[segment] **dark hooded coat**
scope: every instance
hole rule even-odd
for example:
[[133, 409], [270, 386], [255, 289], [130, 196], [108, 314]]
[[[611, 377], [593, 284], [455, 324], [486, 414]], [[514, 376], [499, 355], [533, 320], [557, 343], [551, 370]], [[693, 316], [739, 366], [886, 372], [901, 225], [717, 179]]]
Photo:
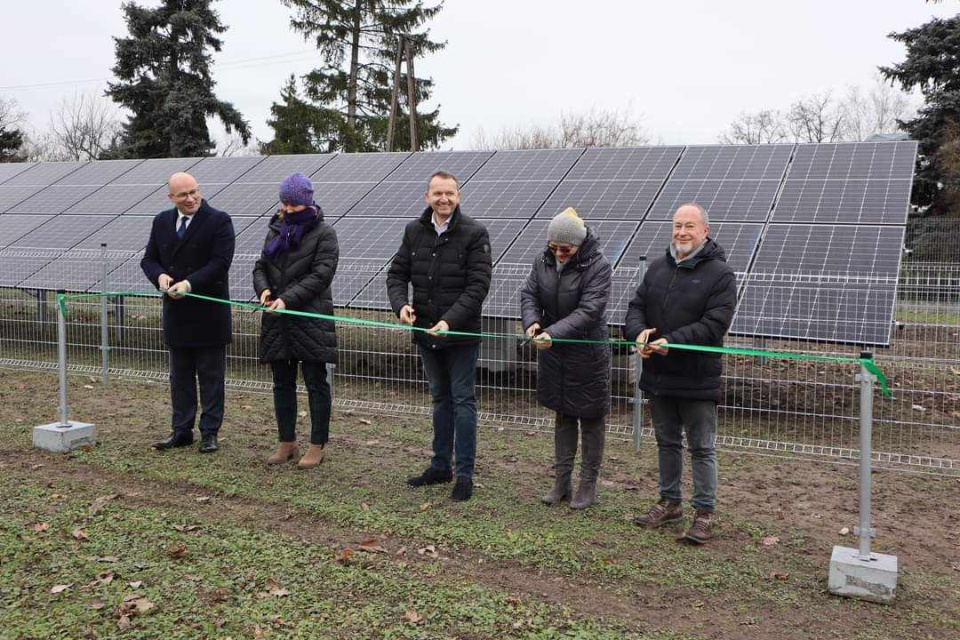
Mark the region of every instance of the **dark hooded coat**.
[[[612, 267], [600, 250], [599, 241], [593, 230], [588, 228], [587, 236], [580, 248], [558, 273], [556, 257], [548, 249], [536, 259], [521, 293], [521, 317], [524, 331], [535, 322], [553, 338], [573, 339], [606, 342], [608, 338], [606, 310], [610, 294]], [[554, 342], [550, 348], [538, 352], [538, 400], [546, 407], [570, 416], [593, 419], [607, 415], [610, 405], [611, 365], [611, 350], [608, 344], [585, 344]]]
[[[702, 249], [693, 257], [678, 264], [668, 249], [665, 256], [651, 264], [629, 305], [625, 321], [624, 336], [631, 342], [646, 328], [657, 328], [651, 340], [666, 338], [669, 343], [714, 346], [722, 346], [724, 336], [731, 324], [737, 301], [737, 287], [734, 271], [726, 262], [724, 250], [709, 237]], [[722, 360], [719, 354], [673, 349], [665, 355], [654, 355], [644, 360], [640, 384], [644, 391], [661, 396], [720, 401]]]
[[[315, 206], [319, 223], [304, 234], [298, 247], [281, 253], [271, 260], [263, 250], [254, 268], [253, 283], [258, 299], [265, 289], [270, 289], [272, 299], [282, 299], [288, 310], [309, 312], [329, 316], [335, 315], [331, 287], [338, 266], [339, 248], [336, 233], [331, 226], [323, 222], [323, 212]], [[303, 317], [288, 314], [262, 313], [260, 356], [262, 362], [293, 360], [332, 363], [337, 362], [337, 339], [334, 320]], [[281, 223], [280, 215], [273, 215], [264, 243], [264, 250], [279, 232]]]

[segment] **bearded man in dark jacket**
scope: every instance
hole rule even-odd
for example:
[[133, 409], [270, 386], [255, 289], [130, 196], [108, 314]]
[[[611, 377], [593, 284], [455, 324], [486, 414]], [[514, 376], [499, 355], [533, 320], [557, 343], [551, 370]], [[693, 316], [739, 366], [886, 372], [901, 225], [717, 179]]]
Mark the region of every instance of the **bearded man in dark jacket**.
[[[391, 307], [402, 323], [423, 329], [412, 333], [414, 342], [418, 345], [433, 401], [433, 455], [430, 466], [421, 475], [408, 478], [408, 485], [416, 487], [449, 482], [457, 475], [450, 499], [463, 502], [472, 496], [477, 424], [475, 381], [480, 339], [476, 336], [446, 335], [447, 331], [480, 333], [482, 304], [489, 290], [492, 268], [489, 234], [483, 226], [459, 210], [460, 196], [457, 179], [447, 172], [439, 171], [431, 175], [425, 197], [429, 206], [419, 218], [406, 225], [400, 247], [393, 259], [387, 274], [387, 286]], [[408, 285], [412, 285], [414, 299], [409, 300]], [[456, 465], [451, 471], [453, 457]]]
[[707, 212], [699, 204], [691, 203], [680, 206], [673, 217], [672, 243], [665, 256], [651, 264], [629, 305], [624, 332], [627, 340], [635, 341], [638, 355], [645, 360], [639, 386], [647, 393], [658, 447], [660, 501], [634, 522], [640, 526], [655, 527], [683, 520], [681, 485], [684, 429], [691, 455], [694, 492], [691, 503], [695, 511], [692, 525], [680, 539], [701, 545], [710, 538], [716, 504], [717, 469], [715, 448], [716, 434], [716, 407], [720, 399], [721, 355], [717, 354], [668, 348], [670, 344], [721, 346], [732, 321], [737, 301], [736, 275], [726, 262], [724, 250], [710, 238]]

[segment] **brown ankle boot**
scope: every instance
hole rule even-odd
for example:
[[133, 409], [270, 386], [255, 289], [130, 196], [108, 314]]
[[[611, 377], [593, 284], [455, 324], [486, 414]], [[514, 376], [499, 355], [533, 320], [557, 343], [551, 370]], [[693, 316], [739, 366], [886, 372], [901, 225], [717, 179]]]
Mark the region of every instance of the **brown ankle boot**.
[[299, 447], [297, 442], [293, 441], [294, 442], [281, 442], [275, 452], [267, 459], [266, 464], [271, 465], [277, 465], [282, 464], [292, 459], [298, 451]]
[[325, 457], [325, 445], [318, 445], [310, 444], [307, 452], [300, 460], [297, 465], [299, 469], [307, 469], [315, 467], [322, 463]]

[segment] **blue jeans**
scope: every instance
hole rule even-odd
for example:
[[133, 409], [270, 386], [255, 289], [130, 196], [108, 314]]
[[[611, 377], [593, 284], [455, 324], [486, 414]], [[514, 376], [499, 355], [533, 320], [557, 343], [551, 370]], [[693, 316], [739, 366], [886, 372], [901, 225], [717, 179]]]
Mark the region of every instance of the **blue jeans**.
[[714, 510], [716, 505], [717, 467], [715, 446], [716, 440], [716, 402], [709, 400], [696, 400], [650, 395], [649, 400], [651, 415], [658, 447], [659, 477], [659, 492], [662, 499], [677, 502], [682, 502], [683, 445], [682, 438], [685, 429], [692, 463], [692, 473], [694, 490], [691, 504], [696, 509]]
[[480, 345], [470, 344], [437, 349], [420, 346], [420, 353], [433, 401], [433, 456], [431, 462], [433, 468], [443, 471], [451, 470], [451, 458], [455, 459], [455, 475], [472, 478], [475, 464], [477, 436], [477, 415], [475, 389], [476, 367]]
[[305, 386], [307, 390], [311, 424], [310, 444], [324, 445], [328, 442], [332, 405], [331, 389], [327, 377], [326, 363], [320, 362], [289, 360], [272, 362], [274, 406], [280, 442], [292, 442], [296, 440], [296, 424], [298, 415], [297, 402], [297, 375], [298, 363], [302, 369]]

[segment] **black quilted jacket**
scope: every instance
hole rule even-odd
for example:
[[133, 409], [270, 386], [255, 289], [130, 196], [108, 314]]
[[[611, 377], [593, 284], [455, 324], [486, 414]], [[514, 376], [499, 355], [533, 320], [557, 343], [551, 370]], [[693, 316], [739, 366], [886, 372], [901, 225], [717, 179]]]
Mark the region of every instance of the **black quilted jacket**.
[[[332, 227], [323, 222], [323, 213], [318, 210], [319, 224], [304, 235], [299, 246], [293, 251], [282, 253], [272, 261], [262, 253], [253, 270], [253, 283], [258, 299], [265, 289], [270, 289], [273, 299], [282, 298], [288, 310], [305, 311], [330, 316], [334, 314], [331, 286], [338, 265], [339, 249], [336, 234]], [[326, 319], [317, 319], [284, 314], [262, 313], [260, 359], [265, 362], [296, 359], [303, 361], [335, 363], [337, 358], [337, 341], [334, 321]], [[281, 222], [276, 214], [270, 223], [264, 247], [277, 235]]]
[[[428, 207], [421, 217], [406, 224], [401, 245], [388, 269], [387, 286], [391, 307], [396, 315], [405, 304], [412, 304], [416, 314], [415, 327], [429, 327], [444, 319], [452, 331], [478, 333], [481, 329], [482, 304], [487, 295], [491, 280], [492, 266], [489, 236], [485, 227], [462, 213], [458, 206], [451, 217], [447, 232], [438, 237], [432, 225], [432, 210]], [[463, 336], [432, 337], [421, 331], [414, 331], [413, 340], [426, 347], [437, 348], [453, 345], [479, 342], [479, 338]], [[408, 282], [413, 285], [412, 303], [409, 301]]]

